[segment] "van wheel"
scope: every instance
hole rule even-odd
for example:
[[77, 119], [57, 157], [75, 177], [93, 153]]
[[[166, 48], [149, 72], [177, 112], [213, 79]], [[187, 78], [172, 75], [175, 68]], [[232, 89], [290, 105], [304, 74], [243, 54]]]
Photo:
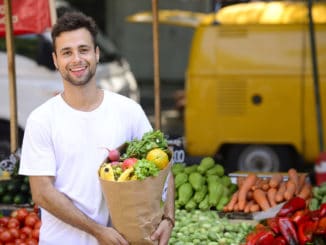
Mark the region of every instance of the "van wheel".
[[235, 171], [258, 172], [268, 172], [287, 171], [291, 167], [293, 159], [291, 151], [288, 147], [277, 146], [257, 145], [251, 145], [241, 146], [237, 145], [230, 148], [227, 154], [225, 166], [228, 172]]

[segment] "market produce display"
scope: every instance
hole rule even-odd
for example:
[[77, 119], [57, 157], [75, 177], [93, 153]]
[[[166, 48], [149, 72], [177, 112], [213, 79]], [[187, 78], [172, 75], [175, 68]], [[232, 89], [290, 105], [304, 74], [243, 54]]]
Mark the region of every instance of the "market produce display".
[[41, 225], [41, 221], [38, 212], [38, 208], [35, 206], [33, 209], [29, 210], [25, 208], [20, 208], [11, 212], [8, 216], [0, 216], [0, 244], [20, 244], [37, 245], [39, 240], [39, 230]]
[[0, 181], [0, 203], [3, 204], [14, 204], [18, 205], [23, 204], [31, 204], [32, 202], [30, 188], [29, 184], [29, 180], [27, 176], [12, 175], [10, 178], [11, 179]]
[[261, 211], [265, 211], [272, 207], [276, 206], [278, 204], [289, 200], [293, 197], [300, 197], [307, 201], [312, 197], [312, 187], [310, 183], [306, 181], [306, 173], [298, 173], [294, 168], [288, 170], [287, 176], [280, 173], [275, 173], [268, 177], [263, 178], [258, 176], [256, 173], [250, 173], [246, 176], [241, 176], [237, 177], [238, 190], [233, 194], [229, 202], [224, 206], [223, 211], [228, 212], [243, 212], [247, 213]]
[[322, 204], [319, 209], [313, 211], [309, 210], [306, 204], [306, 200], [300, 197], [293, 197], [283, 205], [283, 206], [276, 216], [263, 221], [256, 226], [254, 230], [246, 238], [246, 245], [271, 244], [288, 245], [322, 244], [325, 244], [326, 238], [326, 203]]
[[227, 219], [219, 217], [216, 212], [210, 211], [193, 210], [191, 211], [177, 209], [175, 213], [176, 217], [175, 226], [169, 242], [170, 245], [204, 245], [229, 245], [234, 244], [234, 245], [243, 243], [248, 233], [252, 231], [253, 227], [252, 225], [245, 222], [232, 223]]
[[232, 183], [230, 177], [224, 174], [224, 170], [223, 166], [215, 162], [213, 158], [209, 157], [203, 157], [199, 164], [188, 166], [182, 163], [175, 163], [172, 167], [172, 171], [175, 178], [175, 205], [177, 209], [185, 209], [189, 211], [197, 209], [203, 210], [208, 210], [212, 209], [221, 211], [226, 204], [230, 201], [232, 195], [237, 189], [237, 185]]

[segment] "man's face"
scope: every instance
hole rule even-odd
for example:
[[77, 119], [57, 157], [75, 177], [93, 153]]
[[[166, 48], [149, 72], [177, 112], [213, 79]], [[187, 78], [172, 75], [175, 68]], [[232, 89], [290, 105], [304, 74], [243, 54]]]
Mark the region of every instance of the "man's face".
[[55, 40], [56, 48], [55, 53], [53, 53], [53, 57], [54, 63], [57, 68], [61, 74], [64, 80], [75, 86], [81, 86], [86, 84], [94, 78], [95, 73], [96, 69], [96, 65], [99, 60], [99, 51], [98, 47], [94, 48], [92, 37], [88, 30], [83, 28], [72, 31], [62, 32]]

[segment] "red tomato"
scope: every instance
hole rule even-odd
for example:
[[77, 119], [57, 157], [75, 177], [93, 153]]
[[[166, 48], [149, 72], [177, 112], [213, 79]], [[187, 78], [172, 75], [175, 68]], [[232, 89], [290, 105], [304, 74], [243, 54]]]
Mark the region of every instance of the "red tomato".
[[39, 242], [35, 239], [33, 238], [29, 238], [25, 240], [25, 243], [28, 245], [37, 245], [38, 243]]
[[0, 226], [7, 226], [9, 219], [9, 217], [4, 216], [0, 218]]
[[8, 229], [14, 239], [15, 239], [19, 238], [20, 234], [20, 232], [18, 228], [10, 228]]
[[42, 224], [41, 220], [38, 220], [34, 226], [34, 229], [40, 229], [40, 228]]
[[4, 230], [0, 235], [0, 241], [4, 242], [8, 242], [12, 241], [13, 238], [10, 232], [8, 231], [10, 230]]
[[[27, 238], [30, 238], [31, 237], [32, 229], [32, 228], [28, 226], [23, 226], [25, 227], [22, 227], [20, 231], [21, 231], [21, 234], [25, 234]], [[20, 238], [22, 238], [21, 235]]]
[[21, 208], [19, 209], [18, 209], [16, 213], [16, 217], [20, 222], [24, 221], [26, 217], [27, 217], [29, 213], [27, 209], [25, 208]]
[[9, 228], [16, 228], [20, 226], [20, 223], [18, 219], [13, 217], [9, 218], [9, 220], [7, 226]]
[[25, 241], [26, 238], [27, 240], [27, 234], [22, 232], [21, 230], [20, 233], [19, 239], [20, 239], [24, 241]]
[[26, 226], [30, 226], [28, 227], [34, 228], [35, 225], [39, 219], [38, 218], [38, 217], [33, 214], [29, 214], [25, 219], [24, 223], [25, 225]]
[[32, 238], [36, 239], [37, 241], [39, 238], [40, 230], [38, 229], [33, 229], [31, 234]]

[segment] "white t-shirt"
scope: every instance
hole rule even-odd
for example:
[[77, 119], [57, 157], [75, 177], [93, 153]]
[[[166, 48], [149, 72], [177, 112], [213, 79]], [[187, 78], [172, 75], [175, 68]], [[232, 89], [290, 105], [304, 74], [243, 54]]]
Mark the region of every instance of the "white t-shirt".
[[[90, 112], [78, 111], [66, 104], [59, 94], [33, 111], [27, 121], [24, 137], [19, 174], [31, 176], [55, 176], [54, 186], [71, 199], [75, 206], [94, 220], [104, 225], [108, 223], [108, 212], [98, 178], [98, 168], [109, 152], [104, 148], [114, 149], [122, 144], [135, 138], [140, 139], [144, 133], [153, 129], [140, 105], [128, 98], [108, 91], [104, 91], [104, 100], [98, 108]], [[42, 226], [40, 232], [40, 245], [76, 244], [81, 245], [89, 245], [98, 244], [94, 237], [59, 220], [45, 210], [41, 208]]]

